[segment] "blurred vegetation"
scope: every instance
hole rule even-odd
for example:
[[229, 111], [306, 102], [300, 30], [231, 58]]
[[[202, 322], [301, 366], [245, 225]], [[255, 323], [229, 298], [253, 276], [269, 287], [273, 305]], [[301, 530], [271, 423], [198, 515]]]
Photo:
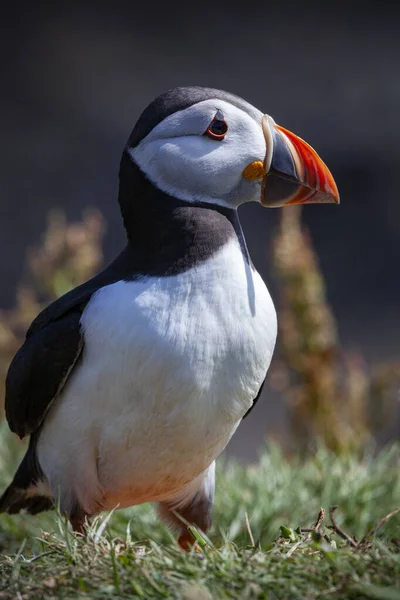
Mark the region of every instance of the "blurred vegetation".
[[368, 442], [381, 438], [398, 417], [398, 397], [400, 377], [400, 359], [370, 368], [361, 354], [344, 350], [341, 345], [333, 312], [326, 299], [326, 286], [310, 236], [301, 223], [301, 206], [282, 209], [279, 229], [276, 233], [273, 244], [273, 256], [279, 291], [278, 306], [279, 338], [278, 357], [272, 369], [270, 383], [282, 393], [287, 402], [290, 424], [296, 449], [308, 449], [311, 440], [322, 438], [331, 450], [340, 451], [360, 449]]
[[[367, 443], [385, 433], [395, 421], [398, 411], [398, 389], [400, 378], [400, 360], [369, 368], [362, 356], [342, 350], [334, 316], [326, 298], [325, 284], [309, 234], [301, 225], [301, 211], [297, 206], [281, 210], [281, 222], [273, 242], [273, 261], [278, 280], [279, 343], [270, 373], [269, 384], [281, 394], [286, 402], [293, 447], [305, 450], [320, 437], [332, 451], [339, 452], [362, 448]], [[3, 403], [5, 375], [12, 357], [23, 341], [26, 329], [41, 309], [61, 295], [97, 273], [103, 263], [102, 244], [105, 227], [104, 219], [97, 210], [87, 210], [79, 223], [68, 223], [63, 212], [52, 212], [40, 246], [28, 250], [22, 280], [16, 291], [16, 304], [13, 309], [0, 311], [0, 407]]]

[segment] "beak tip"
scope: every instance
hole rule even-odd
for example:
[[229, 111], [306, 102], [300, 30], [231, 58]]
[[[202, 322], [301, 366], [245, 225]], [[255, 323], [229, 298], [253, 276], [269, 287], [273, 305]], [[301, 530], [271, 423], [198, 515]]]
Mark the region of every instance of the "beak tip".
[[330, 193], [332, 201], [331, 199], [331, 201], [337, 205], [341, 204], [340, 203], [340, 197], [338, 189], [336, 184], [334, 180], [332, 175], [329, 173], [333, 183], [333, 188]]
[[[340, 204], [339, 192], [333, 176], [326, 165], [312, 147], [303, 140], [288, 130], [276, 124], [270, 120], [266, 120], [264, 130], [268, 142], [267, 133], [273, 141], [272, 157], [269, 171], [283, 179], [285, 185], [275, 186], [271, 190], [271, 183], [275, 183], [269, 175], [270, 198], [274, 193], [279, 196], [274, 205], [301, 204], [331, 203]], [[272, 205], [267, 201], [265, 205]], [[286, 202], [284, 196], [287, 192]]]

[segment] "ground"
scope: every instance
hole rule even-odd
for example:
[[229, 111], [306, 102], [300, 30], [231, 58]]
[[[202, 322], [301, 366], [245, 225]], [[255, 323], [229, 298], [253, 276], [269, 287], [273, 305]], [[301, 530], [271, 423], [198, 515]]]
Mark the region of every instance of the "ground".
[[[400, 600], [400, 514], [394, 515], [373, 532], [380, 519], [400, 506], [400, 445], [393, 445], [378, 454], [372, 448], [361, 456], [335, 456], [321, 447], [304, 459], [284, 458], [276, 446], [270, 445], [263, 450], [257, 465], [247, 466], [219, 461], [214, 526], [208, 538], [195, 531], [200, 552], [181, 552], [167, 527], [159, 523], [151, 506], [144, 506], [102, 515], [90, 525], [86, 539], [73, 534], [64, 519], [54, 511], [37, 517], [0, 515], [0, 598], [24, 600], [66, 598], [71, 599], [168, 598], [189, 600], [232, 599], [363, 599]], [[9, 480], [20, 450], [6, 433], [0, 436], [0, 481], [4, 486]], [[342, 530], [352, 538], [347, 541], [331, 528], [330, 507], [339, 506], [332, 516]], [[315, 526], [321, 507], [326, 509], [325, 519], [316, 531], [301, 531]]]

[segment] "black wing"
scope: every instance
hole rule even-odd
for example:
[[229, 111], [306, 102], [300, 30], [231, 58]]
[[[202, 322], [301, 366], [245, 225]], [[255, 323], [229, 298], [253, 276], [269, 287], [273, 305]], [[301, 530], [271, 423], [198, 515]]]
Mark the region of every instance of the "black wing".
[[14, 357], [7, 374], [5, 410], [10, 429], [21, 437], [34, 432], [40, 425], [53, 400], [61, 390], [78, 359], [83, 347], [83, 337], [80, 326], [81, 311], [76, 308], [27, 337], [26, 341]]
[[25, 342], [15, 356], [8, 371], [6, 382], [6, 397], [5, 404], [6, 416], [11, 430], [18, 434], [21, 438], [36, 431], [41, 424], [51, 404], [63, 388], [83, 349], [84, 339], [80, 324], [80, 320], [83, 310], [93, 294], [102, 287], [129, 277], [130, 252], [126, 248], [109, 267], [92, 279], [63, 296], [41, 312], [32, 323], [27, 333]]
[[243, 418], [245, 418], [248, 416], [255, 406], [261, 395], [266, 379], [267, 378], [265, 378], [261, 385], [256, 397], [254, 400], [252, 405], [246, 413]]

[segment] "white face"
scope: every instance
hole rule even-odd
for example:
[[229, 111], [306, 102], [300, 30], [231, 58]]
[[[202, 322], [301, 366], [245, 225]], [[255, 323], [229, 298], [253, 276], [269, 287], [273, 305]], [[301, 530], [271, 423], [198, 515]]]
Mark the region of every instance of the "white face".
[[[191, 202], [201, 201], [236, 207], [244, 202], [255, 201], [260, 202], [261, 194], [261, 180], [252, 181], [242, 177], [243, 170], [254, 161], [263, 161], [266, 155], [266, 144], [262, 128], [262, 113], [254, 109], [253, 116], [225, 101], [212, 99], [201, 102], [167, 117], [160, 123], [134, 148], [128, 149], [131, 157], [153, 184], [163, 191], [179, 199]], [[227, 132], [223, 140], [211, 139], [204, 133], [218, 113], [218, 119], [222, 116], [228, 126]]]

